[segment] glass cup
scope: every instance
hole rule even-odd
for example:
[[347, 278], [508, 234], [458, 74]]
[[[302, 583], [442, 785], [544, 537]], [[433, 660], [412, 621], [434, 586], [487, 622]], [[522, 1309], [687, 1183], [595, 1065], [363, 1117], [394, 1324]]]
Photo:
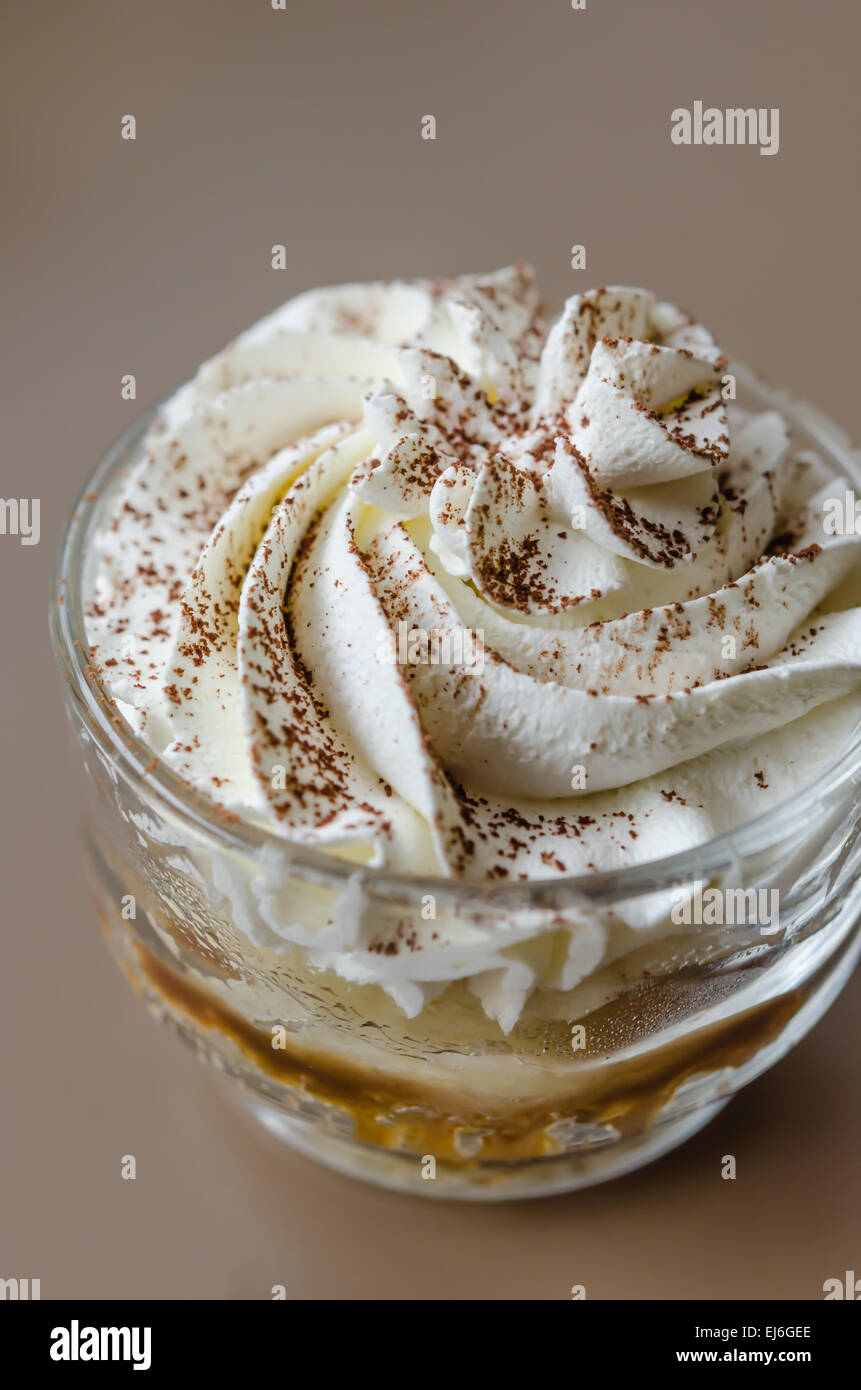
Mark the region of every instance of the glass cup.
[[[127, 471], [139, 456], [149, 417], [139, 420], [107, 454], [77, 504], [62, 547], [52, 630], [82, 771], [94, 908], [110, 949], [138, 995], [217, 1069], [239, 1081], [238, 1091], [261, 1124], [285, 1142], [345, 1173], [426, 1196], [495, 1200], [540, 1195], [583, 1187], [638, 1168], [701, 1129], [737, 1091], [783, 1056], [820, 1018], [848, 977], [861, 951], [858, 812], [861, 752], [860, 732], [815, 782], [780, 807], [703, 846], [618, 872], [488, 888], [396, 875], [288, 844], [261, 825], [229, 817], [178, 779], [134, 734], [105, 692], [89, 661], [82, 598], [96, 534]], [[358, 913], [365, 924], [395, 915], [407, 925], [427, 913], [429, 901], [441, 923], [485, 925], [529, 913], [537, 932], [641, 921], [654, 926], [629, 935], [627, 950], [569, 991], [538, 990], [506, 1037], [460, 981], [408, 1020], [378, 985], [349, 983], [279, 937], [278, 922], [301, 923], [309, 942], [319, 942], [335, 912]], [[736, 366], [740, 405], [780, 409], [792, 427], [795, 446], [812, 448], [838, 472], [860, 477], [858, 460], [835, 425]], [[740, 894], [779, 894], [779, 913], [766, 925], [666, 925], [674, 906], [715, 889], [740, 904]]]

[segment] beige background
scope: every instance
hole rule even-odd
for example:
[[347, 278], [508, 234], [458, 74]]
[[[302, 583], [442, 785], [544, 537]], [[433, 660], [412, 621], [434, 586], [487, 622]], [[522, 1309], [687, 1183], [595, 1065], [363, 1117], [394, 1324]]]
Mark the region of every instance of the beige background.
[[[551, 298], [604, 281], [644, 284], [698, 312], [723, 344], [834, 414], [851, 431], [858, 429], [858, 4], [846, 0], [594, 0], [579, 14], [564, 0], [291, 1], [280, 14], [265, 0], [5, 0], [0, 41], [8, 66], [0, 86], [3, 158], [3, 495], [42, 498], [42, 544], [30, 549], [0, 537], [3, 834], [2, 861], [0, 1276], [40, 1277], [44, 1296], [265, 1297], [276, 1282], [296, 1298], [564, 1298], [577, 1282], [593, 1297], [821, 1297], [823, 1279], [861, 1268], [857, 1019], [861, 980], [856, 978], [815, 1033], [683, 1150], [637, 1175], [577, 1196], [499, 1209], [436, 1205], [386, 1194], [331, 1174], [257, 1136], [179, 1041], [154, 1027], [106, 956], [88, 909], [59, 689], [45, 639], [49, 573], [61, 524], [93, 461], [138, 409], [156, 400], [238, 329], [302, 287], [343, 279], [484, 269], [521, 257], [534, 261]], [[671, 110], [691, 102], [781, 108], [780, 154], [770, 159], [749, 148], [675, 148], [668, 139]], [[137, 374], [138, 404], [120, 400], [120, 375]], [[571, 244], [586, 244], [588, 271], [569, 270]], [[290, 269], [270, 269], [270, 247], [286, 243]], [[120, 1158], [137, 1155], [137, 1182], [120, 1181]], [[422, 114], [438, 119], [436, 143], [418, 138]], [[719, 1178], [724, 1153], [738, 1156], [737, 1182]], [[120, 141], [123, 114], [137, 116], [136, 143]]]

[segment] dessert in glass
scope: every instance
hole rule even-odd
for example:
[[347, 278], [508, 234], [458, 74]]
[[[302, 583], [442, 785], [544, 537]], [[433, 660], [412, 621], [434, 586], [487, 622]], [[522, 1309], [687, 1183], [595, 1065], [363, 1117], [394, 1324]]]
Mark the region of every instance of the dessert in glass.
[[859, 461], [836, 426], [727, 359], [696, 320], [641, 288], [603, 287], [573, 296], [548, 325], [532, 272], [520, 266], [456, 279], [341, 286], [304, 293], [240, 336], [114, 446], [84, 490], [64, 543], [52, 628], [81, 759], [95, 907], [110, 947], [138, 994], [225, 1074], [271, 1133], [339, 1170], [426, 1196], [502, 1199], [578, 1188], [632, 1170], [684, 1141], [813, 1026], [845, 981], [861, 950], [858, 835], [861, 591], [854, 497]]

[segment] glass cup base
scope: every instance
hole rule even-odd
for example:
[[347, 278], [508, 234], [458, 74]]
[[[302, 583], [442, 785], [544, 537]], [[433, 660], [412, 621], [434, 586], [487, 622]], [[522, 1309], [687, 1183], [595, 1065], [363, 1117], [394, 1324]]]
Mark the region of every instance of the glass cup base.
[[338, 1173], [392, 1190], [432, 1199], [495, 1202], [546, 1197], [587, 1188], [630, 1173], [664, 1156], [700, 1131], [730, 1102], [727, 1097], [629, 1138], [581, 1152], [500, 1164], [483, 1162], [473, 1168], [460, 1166], [455, 1168], [412, 1155], [385, 1150], [321, 1131], [316, 1125], [290, 1115], [252, 1091], [241, 1088], [230, 1093], [273, 1138]]

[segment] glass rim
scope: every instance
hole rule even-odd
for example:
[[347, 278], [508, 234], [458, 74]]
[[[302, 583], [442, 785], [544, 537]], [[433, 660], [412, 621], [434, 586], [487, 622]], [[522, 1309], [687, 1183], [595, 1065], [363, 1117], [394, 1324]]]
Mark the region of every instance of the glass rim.
[[[124, 720], [90, 660], [81, 585], [86, 540], [104, 490], [136, 452], [149, 426], [171, 394], [139, 415], [108, 449], [79, 493], [61, 539], [51, 605], [51, 634], [55, 655], [88, 730], [139, 793], [165, 803], [178, 818], [232, 850], [245, 854], [270, 848], [289, 861], [290, 870], [334, 887], [361, 877], [363, 890], [382, 899], [414, 899], [430, 892], [441, 900], [481, 902], [491, 909], [596, 904], [634, 897], [696, 879], [705, 879], [776, 844], [793, 831], [822, 795], [861, 777], [861, 721], [834, 759], [809, 783], [776, 806], [701, 844], [622, 868], [556, 878], [494, 883], [468, 882], [439, 875], [414, 875], [347, 860], [327, 850], [296, 844], [266, 825], [224, 812], [170, 769]], [[861, 451], [853, 448], [846, 432], [822, 412], [735, 361], [727, 368], [745, 389], [763, 396], [766, 407], [777, 408], [832, 455], [843, 459], [845, 470], [861, 479]]]

